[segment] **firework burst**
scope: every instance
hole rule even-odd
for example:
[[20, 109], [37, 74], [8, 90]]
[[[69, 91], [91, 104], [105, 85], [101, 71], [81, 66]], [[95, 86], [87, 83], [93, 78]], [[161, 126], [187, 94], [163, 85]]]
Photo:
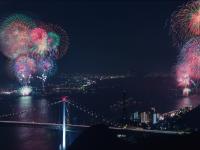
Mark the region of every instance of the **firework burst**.
[[58, 59], [64, 56], [67, 52], [69, 45], [69, 41], [66, 31], [64, 30], [59, 26], [51, 24], [45, 24], [47, 25], [43, 25], [43, 27], [48, 33], [48, 40], [49, 52], [49, 56], [53, 58]]
[[182, 87], [186, 87], [190, 86], [190, 73], [191, 71], [188, 65], [186, 64], [181, 64], [177, 65], [176, 69], [176, 73], [178, 85]]
[[171, 25], [170, 32], [174, 41], [174, 44], [180, 49], [181, 49], [178, 61], [178, 65], [176, 67], [176, 74], [178, 85], [182, 87], [183, 89], [183, 95], [187, 96], [191, 92], [190, 87], [194, 85], [196, 85], [195, 82], [199, 82], [200, 78], [200, 1], [198, 0], [193, 0], [183, 5], [176, 11], [172, 14], [171, 21]]
[[175, 45], [180, 46], [181, 46], [187, 41], [191, 38], [200, 35], [200, 1], [191, 1], [181, 6], [180, 9], [179, 9], [172, 14], [171, 21], [171, 32], [174, 42]]
[[20, 55], [23, 54], [27, 53], [30, 46], [30, 40], [29, 33], [30, 35], [30, 30], [34, 25], [31, 20], [31, 19], [23, 15], [21, 15], [17, 14], [9, 17], [5, 20], [0, 28], [0, 39], [3, 52], [4, 55], [12, 59], [14, 59]]
[[50, 76], [54, 74], [56, 70], [56, 66], [55, 59], [60, 58], [67, 52], [68, 46], [68, 38], [66, 32], [61, 28], [55, 25], [42, 23], [38, 24], [30, 18], [24, 15], [20, 14], [14, 14], [5, 19], [2, 23], [0, 27], [0, 36], [1, 50], [3, 54], [11, 60], [11, 64], [13, 72], [16, 77], [22, 85], [27, 85], [30, 83], [30, 79], [36, 75], [37, 80], [41, 78], [44, 82], [49, 75]]
[[20, 82], [26, 85], [29, 83], [30, 83], [30, 78], [31, 80], [32, 76], [36, 71], [36, 65], [35, 60], [26, 56], [20, 56], [12, 63], [14, 63], [13, 66], [14, 72], [16, 76]]
[[52, 59], [48, 58], [44, 58], [43, 60], [43, 58], [39, 60], [37, 65], [38, 67], [38, 71], [39, 75], [44, 76], [49, 76], [53, 75], [56, 71], [56, 65], [54, 61]]
[[31, 41], [33, 42], [33, 46], [32, 51], [35, 56], [41, 56], [45, 57], [47, 55], [49, 48], [48, 49], [47, 36], [48, 38], [46, 31], [44, 29], [40, 28], [34, 28], [31, 32]]
[[200, 78], [200, 38], [193, 38], [185, 44], [181, 51], [179, 61], [181, 63], [187, 64], [187, 66], [190, 70], [190, 77], [195, 80], [199, 80]]

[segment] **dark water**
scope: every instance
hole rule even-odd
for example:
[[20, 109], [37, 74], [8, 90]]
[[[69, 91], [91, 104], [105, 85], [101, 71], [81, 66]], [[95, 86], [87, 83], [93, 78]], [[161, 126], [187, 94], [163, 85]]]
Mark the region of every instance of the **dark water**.
[[[121, 96], [122, 90], [126, 90], [127, 98], [131, 98], [131, 103], [129, 107], [129, 111], [130, 113], [140, 109], [147, 109], [152, 106], [156, 107], [160, 112], [164, 112], [169, 111], [183, 107], [200, 104], [200, 96], [196, 94], [186, 97], [177, 96], [177, 90], [173, 90], [174, 86], [169, 84], [170, 83], [166, 80], [157, 81], [159, 80], [152, 81], [148, 79], [148, 81], [142, 82], [138, 80], [132, 79], [125, 79], [123, 80], [111, 80], [100, 82], [96, 85], [90, 89], [89, 93], [67, 93], [65, 94], [70, 95], [71, 99], [76, 102], [85, 106], [88, 106], [90, 109], [109, 117], [120, 116], [121, 110], [119, 109], [114, 110], [110, 109], [110, 105], [114, 104], [121, 100]], [[62, 106], [59, 104], [48, 108], [48, 104], [59, 100], [62, 95], [58, 95], [44, 96], [46, 97], [38, 96], [28, 96], [24, 97], [16, 96], [0, 96], [0, 114], [19, 112], [32, 108], [35, 110], [22, 113], [21, 115], [17, 115], [4, 118], [0, 118], [0, 120], [10, 120], [42, 122], [58, 123], [62, 123]], [[58, 150], [62, 140], [62, 132], [58, 130], [39, 128], [17, 127], [6, 127], [0, 126], [0, 149], [7, 150]], [[87, 124], [89, 117], [82, 112], [70, 107], [71, 123], [78, 124]], [[70, 136], [70, 143], [76, 138], [79, 133], [79, 131], [75, 132], [69, 132], [66, 134]]]
[[[1, 117], [1, 120], [5, 120], [24, 121], [32, 122], [57, 123], [62, 123], [61, 117], [62, 117], [61, 110], [61, 104], [53, 105], [50, 108], [48, 104], [58, 100], [57, 98], [49, 98], [49, 100], [46, 98], [27, 96], [23, 97], [9, 96], [2, 96], [0, 102], [0, 114], [6, 114], [16, 112], [21, 112], [25, 110], [29, 110], [29, 111], [22, 113], [18, 115], [14, 115], [7, 117]], [[6, 150], [44, 150], [58, 150], [62, 140], [62, 132], [61, 130], [42, 128], [19, 127], [14, 126], [10, 126], [6, 127], [1, 125], [0, 128], [0, 147]], [[79, 130], [71, 132], [67, 132], [67, 134], [70, 138], [68, 143], [71, 143], [79, 134]], [[33, 110], [30, 108], [34, 108]]]

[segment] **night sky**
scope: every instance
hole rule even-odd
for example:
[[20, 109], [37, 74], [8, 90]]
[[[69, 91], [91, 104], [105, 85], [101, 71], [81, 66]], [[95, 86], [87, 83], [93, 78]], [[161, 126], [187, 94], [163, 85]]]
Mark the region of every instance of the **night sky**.
[[[47, 22], [59, 25], [67, 31], [70, 39], [70, 46], [67, 55], [58, 61], [58, 72], [66, 72], [70, 73], [77, 72], [93, 73], [104, 72], [127, 72], [131, 70], [141, 72], [170, 72], [176, 61], [178, 50], [172, 46], [172, 41], [169, 32], [169, 21], [171, 13], [180, 5], [184, 2], [182, 1], [150, 1], [127, 1], [116, 1], [59, 1], [55, 2], [51, 1], [41, 1], [10, 2], [0, 2], [0, 8], [1, 20], [7, 15], [15, 13], [23, 13], [37, 19]], [[6, 59], [1, 53], [0, 58], [0, 77], [5, 77]]]

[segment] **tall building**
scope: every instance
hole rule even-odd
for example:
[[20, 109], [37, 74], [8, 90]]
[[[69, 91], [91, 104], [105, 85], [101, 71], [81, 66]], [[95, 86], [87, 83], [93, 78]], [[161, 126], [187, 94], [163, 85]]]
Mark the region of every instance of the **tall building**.
[[157, 113], [153, 113], [153, 118], [152, 123], [155, 124], [158, 122], [158, 117]]
[[140, 116], [141, 120], [141, 124], [142, 123], [148, 124], [150, 121], [150, 113], [148, 112], [143, 112], [140, 114], [141, 118]]
[[153, 107], [152, 107], [150, 112], [151, 112], [150, 116], [151, 114], [151, 122], [152, 124], [156, 124], [158, 121], [158, 115], [155, 108]]
[[140, 120], [139, 112], [135, 112], [131, 114], [130, 119], [132, 122], [139, 122]]
[[139, 120], [139, 112], [134, 112], [133, 117], [134, 121], [135, 121]]
[[129, 120], [128, 115], [127, 109], [126, 98], [126, 92], [125, 89], [122, 93], [122, 122], [124, 125], [127, 124], [128, 120]]

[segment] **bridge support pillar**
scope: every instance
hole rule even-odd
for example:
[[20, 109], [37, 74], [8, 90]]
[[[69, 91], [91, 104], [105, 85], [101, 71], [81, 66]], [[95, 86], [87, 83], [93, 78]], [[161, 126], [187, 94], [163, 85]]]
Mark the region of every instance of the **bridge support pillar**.
[[62, 146], [63, 150], [66, 150], [66, 103], [67, 102], [63, 101], [63, 140], [62, 138], [63, 142], [62, 140]]
[[67, 110], [66, 112], [67, 107], [66, 109], [66, 103], [68, 99], [68, 97], [66, 96], [64, 96], [60, 99], [62, 99], [63, 108], [62, 112], [63, 110], [63, 118], [62, 133], [62, 150], [66, 150], [66, 114]]

